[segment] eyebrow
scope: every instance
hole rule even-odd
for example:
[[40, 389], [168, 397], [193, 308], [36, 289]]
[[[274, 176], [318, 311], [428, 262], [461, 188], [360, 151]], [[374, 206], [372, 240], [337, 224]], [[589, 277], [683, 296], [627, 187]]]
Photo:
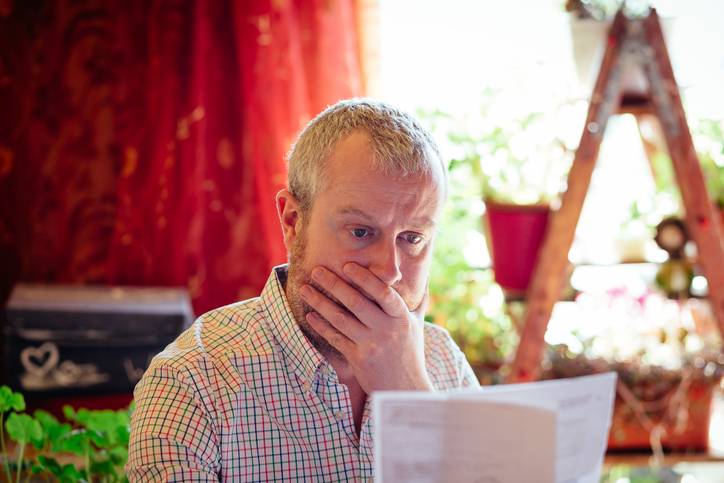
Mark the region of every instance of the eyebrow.
[[[336, 214], [337, 216], [348, 215], [358, 216], [372, 223], [377, 223], [377, 219], [375, 217], [364, 211], [356, 208], [349, 207], [347, 208], [341, 208]], [[437, 229], [438, 223], [434, 220], [429, 218], [421, 222], [412, 225], [410, 229], [422, 231], [429, 229]]]

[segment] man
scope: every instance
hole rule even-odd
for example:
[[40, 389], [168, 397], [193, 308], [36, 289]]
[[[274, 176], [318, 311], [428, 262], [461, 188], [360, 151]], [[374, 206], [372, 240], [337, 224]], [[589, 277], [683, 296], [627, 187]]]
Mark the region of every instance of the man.
[[353, 99], [331, 106], [311, 122], [301, 134], [289, 158], [289, 189], [277, 194], [277, 206], [291, 263], [274, 269], [260, 297], [211, 311], [198, 319], [194, 326], [156, 357], [136, 389], [127, 471], [130, 481], [364, 481], [372, 476], [372, 427], [370, 398], [376, 390], [440, 390], [478, 384], [470, 367], [446, 331], [423, 321], [428, 295], [427, 283], [435, 233], [447, 194], [447, 174], [432, 136], [409, 116], [385, 104], [367, 99]]

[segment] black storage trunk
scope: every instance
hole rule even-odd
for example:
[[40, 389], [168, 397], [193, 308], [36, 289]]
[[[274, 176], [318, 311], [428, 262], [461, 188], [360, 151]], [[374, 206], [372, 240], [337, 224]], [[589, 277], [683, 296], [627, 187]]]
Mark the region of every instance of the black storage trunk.
[[3, 383], [22, 393], [28, 401], [131, 393], [153, 356], [162, 350], [193, 322], [193, 315], [187, 292], [182, 289], [169, 288], [103, 287], [17, 284], [14, 288], [3, 315]]

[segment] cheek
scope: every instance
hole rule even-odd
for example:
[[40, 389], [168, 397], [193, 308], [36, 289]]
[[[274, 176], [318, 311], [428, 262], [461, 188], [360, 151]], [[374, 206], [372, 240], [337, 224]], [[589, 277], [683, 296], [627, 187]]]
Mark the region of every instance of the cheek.
[[334, 272], [347, 281], [346, 276], [343, 275], [342, 267], [346, 263], [352, 261], [358, 261], [333, 238], [329, 237], [323, 238], [319, 237], [314, 240], [310, 238], [308, 242], [305, 260], [305, 265], [309, 271], [318, 266], [323, 266]]
[[411, 260], [403, 270], [403, 278], [412, 294], [417, 294], [422, 293], [425, 289], [429, 275], [430, 266], [432, 260], [432, 256], [427, 256]]

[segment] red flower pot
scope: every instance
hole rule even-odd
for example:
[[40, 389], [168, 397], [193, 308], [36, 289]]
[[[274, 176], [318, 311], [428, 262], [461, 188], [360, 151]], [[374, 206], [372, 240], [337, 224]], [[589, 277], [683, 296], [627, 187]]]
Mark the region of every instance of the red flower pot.
[[519, 292], [527, 289], [546, 230], [550, 209], [548, 205], [520, 205], [504, 204], [486, 201], [486, 211], [484, 217], [484, 221], [486, 228], [487, 240], [496, 282], [504, 289]]

